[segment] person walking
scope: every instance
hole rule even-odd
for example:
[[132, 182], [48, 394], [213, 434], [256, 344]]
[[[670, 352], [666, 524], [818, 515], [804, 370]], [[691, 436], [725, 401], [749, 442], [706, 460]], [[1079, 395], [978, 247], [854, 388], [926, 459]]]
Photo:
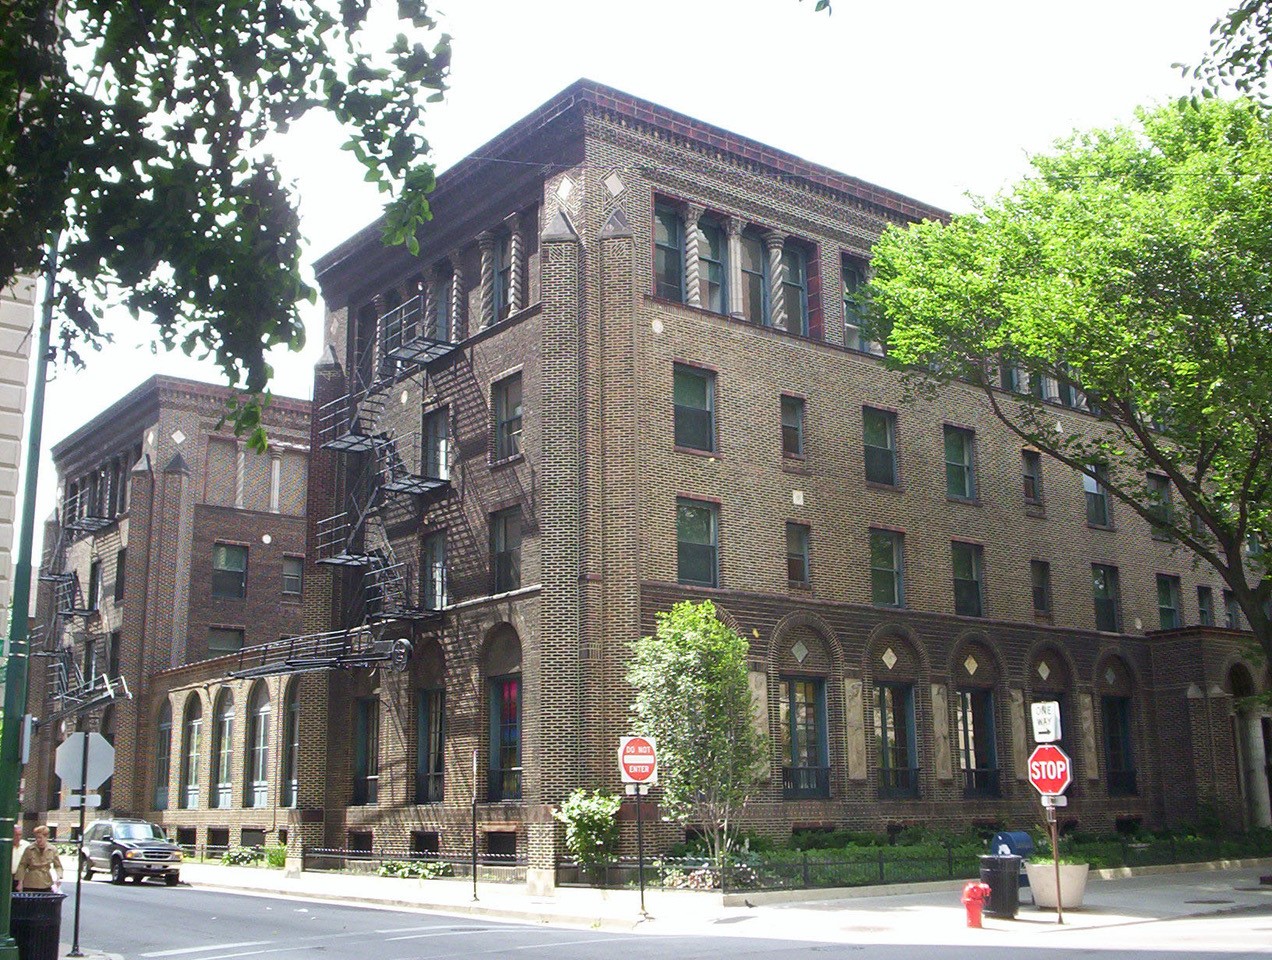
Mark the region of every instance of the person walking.
[[18, 871], [22, 855], [29, 844], [23, 837], [21, 824], [15, 821], [14, 828], [12, 855], [12, 866], [11, 877], [14, 890], [18, 889], [17, 881], [18, 877]]
[[[45, 891], [60, 892], [60, 887], [64, 872], [61, 861], [56, 849], [49, 842], [49, 831], [47, 826], [41, 825], [34, 829], [34, 843], [27, 846], [21, 856], [16, 874], [18, 891]], [[57, 876], [53, 877], [55, 871]]]

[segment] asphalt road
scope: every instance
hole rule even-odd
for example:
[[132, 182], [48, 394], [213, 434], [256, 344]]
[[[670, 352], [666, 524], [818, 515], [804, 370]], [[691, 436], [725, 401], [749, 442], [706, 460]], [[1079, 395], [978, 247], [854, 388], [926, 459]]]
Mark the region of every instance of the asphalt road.
[[[1133, 924], [1101, 931], [1099, 942], [1060, 934], [1035, 948], [993, 943], [991, 938], [977, 945], [943, 946], [868, 943], [870, 931], [844, 928], [841, 943], [783, 939], [760, 913], [718, 925], [709, 935], [692, 936], [588, 930], [452, 917], [416, 911], [375, 909], [320, 901], [301, 901], [177, 887], [169, 888], [154, 882], [117, 886], [96, 880], [84, 885], [80, 947], [120, 954], [131, 960], [293, 960], [467, 960], [471, 958], [521, 958], [525, 960], [586, 960], [621, 957], [642, 960], [692, 960], [710, 958], [749, 960], [842, 957], [858, 960], [1047, 960], [1067, 955], [1092, 960], [1157, 960], [1267, 958], [1272, 944], [1272, 912], [1264, 910], [1149, 925]], [[69, 945], [72, 935], [74, 884], [67, 884], [61, 940]]]

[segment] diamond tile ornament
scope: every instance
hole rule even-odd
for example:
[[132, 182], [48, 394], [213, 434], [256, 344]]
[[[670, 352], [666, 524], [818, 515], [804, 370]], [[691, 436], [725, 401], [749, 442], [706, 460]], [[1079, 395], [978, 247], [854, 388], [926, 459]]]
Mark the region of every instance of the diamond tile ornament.
[[1044, 661], [1039, 664], [1037, 672], [1044, 681], [1049, 677], [1051, 671], [1047, 663]]
[[974, 675], [979, 665], [973, 656], [969, 654], [964, 663], [965, 669], [969, 675]]
[[171, 438], [178, 446], [185, 442], [186, 436], [182, 431], [178, 429], [171, 434]]
[[1114, 685], [1117, 679], [1117, 675], [1113, 669], [1110, 667], [1106, 670], [1105, 679], [1109, 685]]
[[898, 660], [898, 658], [892, 649], [890, 647], [886, 649], [881, 658], [883, 662], [889, 670], [893, 669]]
[[574, 191], [575, 185], [571, 178], [567, 177], [563, 177], [555, 191], [557, 197], [563, 203], [567, 202]]
[[616, 172], [612, 172], [602, 181], [612, 197], [616, 197], [624, 190], [624, 184]]
[[799, 664], [802, 664], [810, 652], [802, 640], [797, 640], [795, 644], [792, 648], [792, 653]]

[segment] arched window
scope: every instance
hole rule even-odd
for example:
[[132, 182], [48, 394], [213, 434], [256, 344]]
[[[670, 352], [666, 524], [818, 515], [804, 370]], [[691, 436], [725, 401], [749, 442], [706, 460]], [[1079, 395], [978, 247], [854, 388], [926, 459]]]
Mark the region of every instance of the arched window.
[[1138, 794], [1138, 787], [1134, 745], [1134, 722], [1133, 683], [1129, 669], [1120, 657], [1110, 656], [1097, 677], [1105, 755], [1106, 788], [1109, 796], [1133, 796]]
[[181, 781], [181, 807], [188, 809], [198, 808], [199, 803], [199, 782], [201, 757], [202, 707], [198, 695], [194, 694], [189, 698], [184, 714], [183, 725]]
[[284, 702], [284, 717], [282, 807], [297, 807], [298, 793], [299, 712], [298, 680], [293, 680], [288, 686]]
[[212, 752], [214, 767], [214, 788], [211, 798], [213, 807], [220, 808], [230, 807], [231, 801], [234, 704], [232, 695], [229, 690], [224, 690], [218, 698], [214, 714], [214, 722]]
[[489, 757], [487, 775], [488, 800], [492, 802], [521, 799], [521, 718], [522, 714], [521, 655], [519, 636], [510, 625], [505, 624], [495, 629], [486, 645], [486, 661], [489, 739]]
[[268, 805], [270, 715], [271, 707], [267, 690], [264, 683], [258, 682], [252, 690], [248, 705], [247, 764], [244, 803], [246, 807], [263, 807]]
[[160, 711], [156, 727], [153, 808], [157, 811], [168, 810], [172, 724], [172, 711], [170, 702], [165, 702]]

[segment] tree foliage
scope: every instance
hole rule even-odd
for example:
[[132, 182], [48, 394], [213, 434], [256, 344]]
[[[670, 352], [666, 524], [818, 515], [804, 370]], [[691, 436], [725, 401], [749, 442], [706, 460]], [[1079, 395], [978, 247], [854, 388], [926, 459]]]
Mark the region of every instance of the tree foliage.
[[[78, 363], [77, 344], [100, 342], [101, 305], [116, 303], [154, 322], [161, 343], [214, 357], [231, 381], [258, 392], [270, 378], [264, 352], [279, 343], [299, 349], [305, 337], [297, 305], [315, 296], [300, 274], [301, 241], [295, 200], [268, 151], [268, 138], [313, 111], [326, 112], [345, 128], [348, 149], [366, 168], [366, 178], [391, 196], [385, 222], [386, 241], [414, 246], [416, 227], [430, 216], [426, 196], [434, 181], [422, 128], [425, 103], [440, 99], [449, 65], [449, 38], [442, 34], [431, 47], [399, 33], [388, 51], [368, 51], [363, 38], [373, 4], [367, 0], [0, 0], [0, 286], [41, 268], [45, 246], [60, 233], [61, 253], [56, 299], [65, 318], [58, 337], [66, 356]], [[398, 0], [397, 14], [419, 37], [435, 27], [423, 0]]]
[[1257, 99], [1265, 105], [1272, 105], [1268, 81], [1269, 68], [1272, 64], [1272, 4], [1267, 0], [1243, 0], [1212, 26], [1209, 47], [1206, 54], [1196, 66], [1181, 66], [1184, 74], [1201, 83], [1201, 91], [1204, 96], [1212, 96], [1226, 86], [1240, 93]]
[[570, 794], [555, 813], [555, 818], [565, 825], [565, 844], [570, 853], [581, 864], [587, 865], [609, 862], [617, 855], [620, 836], [617, 815], [621, 806], [621, 797], [596, 791], [591, 792], [579, 788]]
[[[1106, 488], [1115, 498], [1219, 572], [1235, 595], [1265, 653], [1272, 653], [1267, 605], [1272, 592], [1267, 560], [1272, 543], [1272, 130], [1267, 112], [1253, 101], [1208, 99], [1141, 110], [1136, 125], [1079, 134], [1032, 161], [1033, 173], [1006, 196], [984, 203], [972, 214], [886, 232], [874, 252], [875, 277], [870, 287], [877, 337], [886, 338], [891, 364], [910, 369], [929, 384], [959, 378], [980, 387], [996, 415], [1030, 445], [1090, 476], [1107, 464]], [[1000, 364], [1022, 368], [1034, 383], [1047, 376], [1084, 394], [1093, 417], [1063, 413], [1029, 393], [1001, 389]], [[1166, 478], [1164, 491], [1149, 475]]]
[[718, 619], [713, 603], [682, 602], [657, 615], [655, 633], [634, 643], [628, 682], [635, 688], [632, 723], [638, 733], [656, 738], [663, 808], [677, 820], [702, 826], [717, 866], [723, 868], [731, 840], [731, 832], [752, 791], [758, 770], [767, 768], [768, 740], [756, 727], [756, 711], [748, 688], [747, 642]]

